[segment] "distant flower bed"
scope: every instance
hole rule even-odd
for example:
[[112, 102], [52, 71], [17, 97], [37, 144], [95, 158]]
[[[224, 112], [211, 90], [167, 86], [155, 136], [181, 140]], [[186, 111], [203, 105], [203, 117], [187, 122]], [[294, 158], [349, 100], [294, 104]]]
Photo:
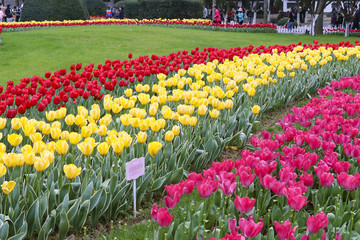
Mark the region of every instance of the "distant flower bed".
[[199, 19], [185, 19], [181, 20], [175, 19], [145, 19], [141, 20], [133, 19], [106, 19], [99, 17], [92, 16], [92, 20], [80, 20], [58, 21], [48, 21], [38, 22], [34, 21], [28, 22], [22, 22], [0, 23], [0, 25], [4, 31], [13, 31], [34, 30], [42, 28], [76, 26], [103, 25], [143, 25], [181, 27], [188, 27], [202, 29], [222, 30], [231, 31], [261, 32], [276, 32], [276, 25], [270, 24], [219, 24], [213, 23], [209, 20]]

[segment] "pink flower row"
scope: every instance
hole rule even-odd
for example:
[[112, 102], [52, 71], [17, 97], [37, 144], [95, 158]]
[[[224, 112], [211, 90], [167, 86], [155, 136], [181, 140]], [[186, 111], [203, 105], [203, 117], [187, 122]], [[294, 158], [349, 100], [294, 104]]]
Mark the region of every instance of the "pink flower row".
[[[275, 196], [285, 196], [288, 205], [295, 211], [305, 211], [303, 206], [315, 204], [307, 199], [306, 193], [311, 189], [318, 191], [333, 186], [336, 178], [337, 184], [347, 191], [353, 191], [360, 188], [360, 174], [350, 170], [360, 163], [360, 140], [355, 137], [359, 135], [360, 119], [360, 94], [353, 95], [336, 90], [349, 88], [356, 91], [360, 89], [360, 74], [355, 77], [345, 77], [333, 82], [327, 88], [317, 90], [324, 98], [312, 98], [310, 102], [301, 108], [294, 107], [290, 113], [277, 123], [283, 130], [283, 134], [274, 134], [262, 130], [262, 137], [255, 136], [250, 139], [255, 151], [245, 150], [241, 151], [241, 158], [235, 161], [227, 160], [212, 163], [212, 167], [200, 173], [190, 172], [188, 179], [175, 185], [165, 186], [167, 193], [165, 199], [166, 207], [158, 209], [155, 203], [151, 213], [152, 218], [162, 226], [168, 226], [173, 219], [168, 209], [174, 208], [183, 194], [191, 194], [195, 187], [202, 198], [207, 198], [220, 189], [223, 195], [232, 196], [240, 183], [243, 188], [249, 187], [257, 177], [263, 188], [271, 190]], [[237, 228], [235, 219], [229, 219], [229, 233], [222, 239], [246, 239], [238, 233], [239, 229], [245, 237], [254, 237], [260, 233], [263, 227], [261, 220], [256, 224], [251, 214], [247, 219], [240, 217]], [[309, 234], [316, 234], [320, 229], [326, 228], [329, 222], [326, 214], [322, 212], [308, 218], [306, 224]], [[279, 239], [295, 239], [294, 233], [297, 227], [292, 228], [289, 218], [282, 225], [277, 222], [273, 222]], [[254, 207], [256, 199], [251, 200], [248, 196], [243, 197], [235, 196], [234, 205], [241, 214], [250, 212]], [[309, 239], [310, 235], [305, 234], [301, 239]], [[337, 234], [335, 239], [341, 239], [341, 235]], [[320, 185], [313, 184], [317, 179]], [[351, 161], [352, 158], [359, 161]], [[326, 239], [326, 233], [322, 237]]]

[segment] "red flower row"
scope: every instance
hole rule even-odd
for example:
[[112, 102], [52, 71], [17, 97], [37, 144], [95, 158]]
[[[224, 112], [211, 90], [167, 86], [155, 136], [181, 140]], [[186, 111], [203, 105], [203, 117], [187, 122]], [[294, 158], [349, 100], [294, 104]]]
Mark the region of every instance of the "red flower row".
[[[15, 85], [13, 81], [8, 82], [6, 88], [0, 85], [0, 117], [5, 111], [8, 118], [12, 118], [18, 114], [24, 114], [26, 110], [36, 106], [39, 111], [44, 111], [50, 103], [57, 105], [62, 106], [69, 101], [75, 102], [80, 98], [86, 99], [90, 97], [96, 100], [100, 100], [103, 96], [104, 90], [112, 91], [116, 88], [126, 86], [135, 82], [142, 82], [144, 78], [161, 73], [167, 75], [171, 72], [176, 72], [180, 69], [187, 69], [193, 64], [207, 63], [216, 59], [221, 62], [226, 59], [233, 59], [234, 55], [241, 58], [250, 54], [272, 53], [275, 48], [279, 52], [287, 52], [302, 44], [300, 41], [298, 44], [292, 44], [288, 46], [275, 45], [270, 47], [260, 46], [256, 48], [251, 45], [243, 48], [239, 47], [227, 49], [210, 48], [204, 48], [202, 51], [197, 48], [189, 52], [184, 50], [169, 54], [168, 56], [147, 55], [132, 59], [132, 53], [129, 54], [129, 59], [121, 61], [117, 59], [113, 61], [107, 60], [104, 65], [100, 64], [96, 67], [93, 63], [82, 68], [82, 63], [70, 66], [70, 70], [62, 69], [53, 73], [47, 72], [44, 77], [35, 76], [21, 79], [20, 84]], [[322, 46], [329, 48], [337, 49], [343, 46], [351, 47], [354, 45], [346, 41], [338, 44], [318, 44], [318, 41], [314, 41], [314, 44], [304, 44], [304, 48], [317, 49]]]

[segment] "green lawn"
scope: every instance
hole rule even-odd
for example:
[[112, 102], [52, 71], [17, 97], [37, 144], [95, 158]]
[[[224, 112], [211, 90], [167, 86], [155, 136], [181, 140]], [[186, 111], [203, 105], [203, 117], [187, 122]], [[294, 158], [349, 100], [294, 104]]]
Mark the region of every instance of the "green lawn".
[[163, 55], [180, 50], [190, 50], [196, 47], [202, 48], [207, 47], [228, 48], [240, 46], [257, 45], [289, 44], [301, 41], [305, 43], [311, 42], [316, 39], [322, 42], [337, 43], [344, 40], [354, 42], [356, 38], [346, 38], [339, 36], [318, 36], [314, 37], [302, 35], [251, 33], [242, 33], [175, 28], [139, 26], [82, 26], [80, 27], [72, 27], [45, 29], [33, 31], [15, 32], [2, 32], [3, 43], [0, 47], [0, 84], [4, 85], [9, 79], [18, 82], [20, 78], [36, 75], [43, 76], [45, 72], [49, 71], [53, 72], [62, 68], [69, 68], [71, 64], [75, 64], [79, 62], [86, 64], [93, 62], [97, 65], [103, 63], [108, 59], [126, 59], [129, 52], [133, 53], [134, 57], [154, 54]]

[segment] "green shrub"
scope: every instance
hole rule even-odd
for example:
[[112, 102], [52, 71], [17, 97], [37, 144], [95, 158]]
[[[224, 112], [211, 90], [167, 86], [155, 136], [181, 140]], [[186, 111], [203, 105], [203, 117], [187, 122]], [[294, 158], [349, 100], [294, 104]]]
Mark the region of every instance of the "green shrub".
[[89, 13], [85, 5], [84, 0], [45, 0], [47, 1], [41, 0], [26, 0], [26, 1], [22, 10], [21, 17], [21, 21], [33, 21], [31, 20], [40, 21], [51, 20], [55, 21], [57, 20], [61, 21], [66, 20], [84, 20], [89, 19]]
[[[289, 18], [287, 17], [283, 17], [285, 18], [281, 18], [277, 23], [278, 26], [284, 26], [287, 22]], [[294, 21], [294, 27], [297, 27], [298, 25], [297, 21], [295, 19]]]
[[202, 0], [126, 0], [124, 1], [120, 1], [114, 5], [117, 7], [124, 7], [125, 13], [126, 18], [135, 18], [140, 19], [147, 18], [145, 19], [163, 18], [172, 19], [195, 18], [202, 18], [203, 4]]
[[125, 1], [118, 1], [117, 3], [116, 1], [115, 7], [119, 8], [122, 7], [124, 8], [125, 4]]
[[103, 2], [105, 1], [99, 0], [85, 0], [85, 4], [88, 10], [90, 15], [97, 16], [104, 16], [105, 12], [107, 8], [107, 5]]

